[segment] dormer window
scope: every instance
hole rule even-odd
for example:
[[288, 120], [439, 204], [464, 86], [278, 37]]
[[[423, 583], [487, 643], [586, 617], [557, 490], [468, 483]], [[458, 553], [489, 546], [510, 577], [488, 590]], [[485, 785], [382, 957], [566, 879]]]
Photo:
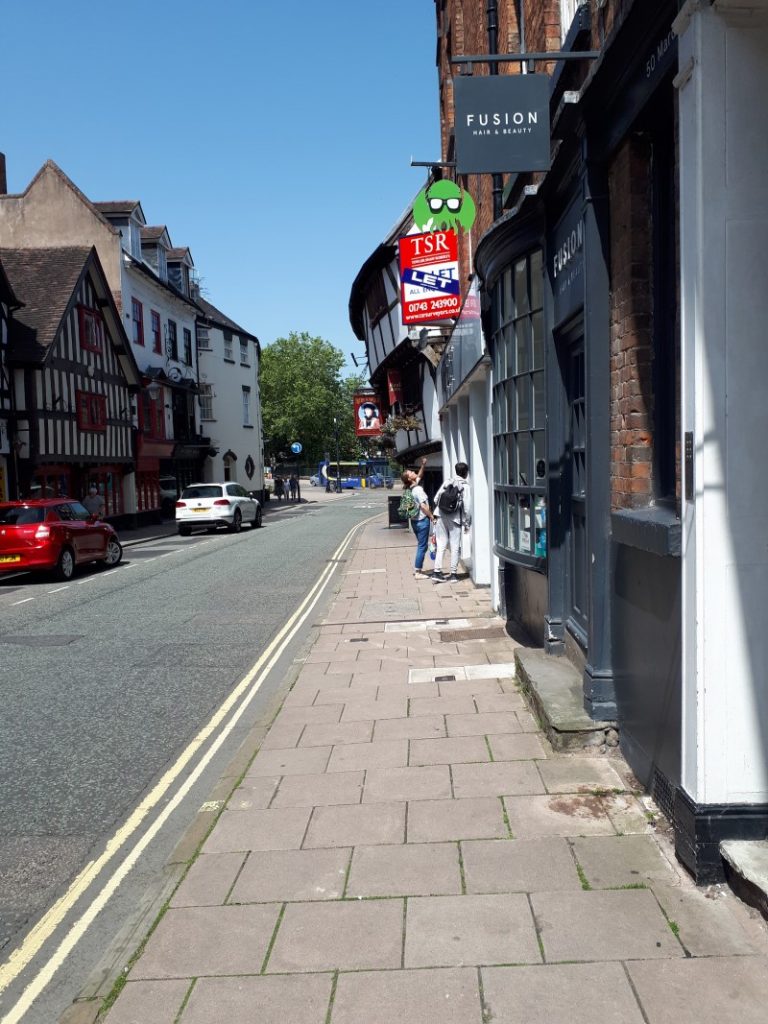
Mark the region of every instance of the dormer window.
[[128, 250], [133, 257], [139, 260], [142, 260], [141, 243], [141, 225], [135, 219], [131, 218], [129, 222], [128, 229], [129, 234], [128, 241]]

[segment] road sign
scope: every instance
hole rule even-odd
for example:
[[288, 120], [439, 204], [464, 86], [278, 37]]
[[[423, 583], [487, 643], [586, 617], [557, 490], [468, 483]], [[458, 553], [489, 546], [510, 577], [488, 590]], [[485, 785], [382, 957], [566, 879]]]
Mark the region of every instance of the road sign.
[[302, 444], [298, 442], [293, 442], [290, 447], [292, 453], [296, 455], [300, 454], [302, 452], [303, 448]]
[[461, 306], [458, 263], [458, 245], [455, 230], [441, 231], [407, 235], [399, 239], [401, 291], [402, 324], [422, 324], [458, 316]]

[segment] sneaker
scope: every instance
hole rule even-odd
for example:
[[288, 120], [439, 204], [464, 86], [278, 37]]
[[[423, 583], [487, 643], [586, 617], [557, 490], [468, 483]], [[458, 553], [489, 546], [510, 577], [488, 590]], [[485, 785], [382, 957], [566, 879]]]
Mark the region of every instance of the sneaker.
[[447, 582], [458, 582], [459, 578], [457, 574], [455, 573], [451, 573], [447, 578]]
[[413, 574], [413, 578], [422, 580], [430, 578], [430, 574], [427, 573], [422, 570], [415, 570]]
[[432, 576], [432, 582], [435, 583], [444, 582], [447, 577], [440, 571], [433, 571]]

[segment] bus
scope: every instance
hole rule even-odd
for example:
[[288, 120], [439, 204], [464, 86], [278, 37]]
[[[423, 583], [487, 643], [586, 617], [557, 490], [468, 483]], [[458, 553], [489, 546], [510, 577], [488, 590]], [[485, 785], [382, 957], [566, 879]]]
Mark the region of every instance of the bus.
[[[316, 478], [311, 478], [312, 484], [326, 488], [329, 482], [332, 489], [353, 489], [365, 487], [375, 488], [380, 487], [392, 488], [394, 481], [387, 458], [376, 458], [367, 460], [345, 461], [324, 460], [319, 463]], [[341, 477], [337, 488], [337, 466]]]

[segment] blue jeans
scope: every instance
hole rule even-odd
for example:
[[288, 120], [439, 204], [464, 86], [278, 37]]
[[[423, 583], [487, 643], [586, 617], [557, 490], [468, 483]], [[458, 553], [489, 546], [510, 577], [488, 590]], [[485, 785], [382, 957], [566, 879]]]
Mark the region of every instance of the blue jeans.
[[430, 530], [430, 520], [426, 516], [420, 520], [412, 520], [411, 524], [417, 539], [417, 547], [414, 566], [416, 570], [421, 570], [423, 565], [428, 546]]

